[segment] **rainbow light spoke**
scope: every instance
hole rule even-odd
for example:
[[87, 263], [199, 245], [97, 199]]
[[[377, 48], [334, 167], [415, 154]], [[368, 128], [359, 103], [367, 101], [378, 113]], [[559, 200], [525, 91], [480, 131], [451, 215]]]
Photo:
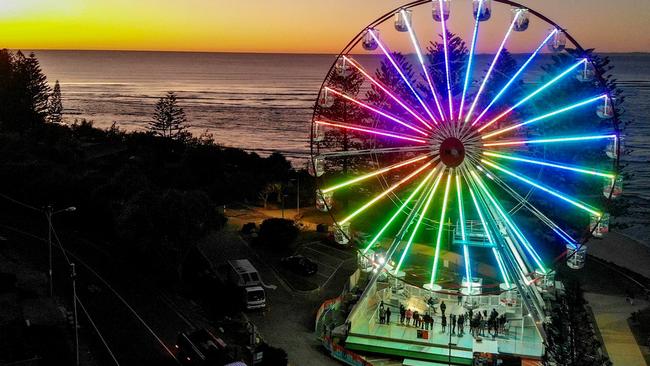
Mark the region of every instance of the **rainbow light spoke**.
[[509, 141], [489, 143], [485, 143], [482, 145], [486, 147], [497, 146], [510, 146], [532, 144], [544, 144], [563, 143], [568, 142], [587, 141], [605, 139], [617, 139], [617, 135], [613, 134], [609, 135], [580, 136], [574, 137], [563, 137], [544, 139], [523, 140], [515, 141]]
[[364, 248], [363, 254], [366, 254], [368, 251], [379, 239], [396, 218], [400, 215], [406, 207], [431, 178], [436, 170], [432, 170], [423, 180], [402, 204], [400, 207], [386, 223], [382, 228], [371, 241], [365, 249]]
[[524, 198], [512, 188], [498, 177], [493, 177], [495, 182], [500, 186], [514, 198], [524, 207], [525, 207], [534, 215], [550, 228], [564, 240], [569, 244], [574, 245], [576, 244], [576, 241], [571, 238], [569, 234], [568, 234], [539, 210]]
[[[436, 125], [438, 123], [430, 110], [414, 88], [411, 84], [408, 79], [387, 49], [383, 44], [377, 35], [372, 30], [368, 30], [368, 31], [377, 43], [394, 68], [398, 73], [407, 86], [431, 119]], [[432, 125], [425, 123], [428, 128], [432, 130]]]
[[526, 61], [510, 79], [506, 84], [497, 94], [493, 99], [475, 119], [472, 124], [473, 125], [479, 121], [510, 86], [516, 79], [525, 69], [529, 64], [535, 57], [546, 43], [552, 38], [554, 34], [558, 32], [558, 29], [553, 29], [545, 39], [541, 43], [537, 48], [529, 57]]
[[417, 233], [420, 225], [425, 215], [434, 196], [444, 171], [443, 169], [438, 175], [433, 186], [430, 191], [428, 195], [425, 203], [420, 213], [417, 221], [404, 249], [396, 267], [394, 272], [396, 275], [399, 271], [403, 263], [410, 248]]
[[461, 99], [458, 116], [459, 122], [462, 118], [466, 93], [468, 86], [471, 73], [472, 64], [475, 51], [476, 42], [478, 37], [479, 21], [482, 8], [483, 4], [483, 0], [479, 0], [479, 6], [475, 22], [470, 49], [468, 57], [468, 61], [466, 71]]
[[324, 189], [323, 188], [322, 193], [327, 193], [338, 189], [358, 182], [387, 172], [393, 170], [422, 160], [428, 157], [430, 155], [422, 155], [415, 158], [404, 161], [375, 171], [350, 180]]
[[445, 187], [445, 191], [443, 201], [440, 218], [438, 231], [436, 241], [435, 253], [434, 258], [434, 264], [433, 262], [430, 284], [431, 288], [435, 282], [437, 274], [437, 268], [439, 260], [440, 252], [440, 246], [442, 237], [442, 233], [444, 226], [444, 221], [445, 219], [449, 193], [451, 182], [451, 173], [447, 175], [447, 179]]
[[[424, 57], [423, 57], [417, 37], [409, 21], [405, 22], [407, 27], [411, 42], [416, 53], [420, 64], [423, 71], [429, 87], [437, 108], [440, 118], [444, 120], [445, 117], [443, 112], [436, 92], [434, 87], [429, 73], [425, 64]], [[406, 20], [407, 16], [404, 9], [401, 10], [402, 15]]]
[[358, 64], [353, 60], [346, 56], [342, 57], [347, 61], [366, 77], [369, 81], [375, 85], [380, 89], [387, 95], [397, 103], [406, 111], [419, 121], [421, 123], [428, 128], [430, 128], [430, 126], [423, 118], [407, 105], [400, 99], [387, 89], [384, 85], [374, 78], [369, 74]]
[[409, 180], [417, 175], [432, 164], [432, 162], [428, 162], [413, 172], [378, 195], [348, 216], [342, 220], [341, 220], [339, 224], [345, 224], [357, 215], [384, 197]]
[[441, 23], [443, 40], [443, 44], [445, 63], [446, 79], [447, 85], [447, 89], [449, 108], [449, 115], [451, 119], [453, 116], [453, 107], [451, 86], [449, 64], [448, 47], [447, 40], [446, 21], [444, 15], [443, 0], [438, 0], [440, 9], [441, 19]]
[[[532, 247], [532, 246], [512, 221], [508, 215], [496, 200], [487, 188], [480, 177], [473, 171], [471, 173], [475, 181], [509, 228], [523, 245], [526, 250], [533, 259], [541, 272], [546, 274], [546, 270], [539, 256]], [[526, 267], [516, 248], [511, 247], [511, 251], [516, 257], [522, 271], [526, 269]], [[506, 243], [511, 238], [505, 237]]]
[[484, 151], [483, 154], [490, 157], [503, 159], [515, 161], [528, 163], [536, 165], [546, 166], [560, 169], [572, 171], [585, 174], [599, 176], [612, 179], [615, 178], [615, 174], [602, 172], [585, 168], [568, 166], [556, 163], [539, 160], [530, 159], [513, 155], [505, 155], [488, 151]]
[[494, 57], [478, 90], [471, 105], [466, 117], [465, 122], [466, 124], [472, 116], [472, 114], [481, 95], [502, 52], [506, 42], [512, 32], [514, 26], [518, 18], [522, 11], [518, 11], [516, 15], [513, 19], [501, 43], [497, 52]]
[[602, 214], [590, 206], [577, 200], [535, 182], [524, 175], [515, 173], [496, 164], [482, 158], [481, 162], [490, 166], [508, 175], [543, 191], [556, 197], [581, 209], [593, 215], [600, 217]]
[[[482, 211], [476, 198], [476, 196], [470, 184], [468, 184], [468, 189], [473, 202], [477, 213], [481, 222], [485, 235], [488, 240], [488, 243], [492, 243], [492, 241], [487, 224], [483, 215]], [[494, 246], [492, 250], [498, 264], [500, 272], [505, 283], [509, 286], [508, 276], [507, 275], [499, 254]]]
[[392, 133], [384, 130], [364, 127], [337, 122], [333, 122], [323, 121], [318, 120], [314, 122], [321, 125], [346, 129], [373, 134], [389, 137], [414, 142], [421, 143], [425, 143], [428, 141], [416, 137], [407, 135]]
[[[582, 59], [540, 87], [527, 96], [522, 99], [513, 106], [509, 108], [480, 128], [479, 131], [481, 131], [487, 127], [491, 125], [502, 118], [509, 113], [549, 87], [587, 61], [587, 59]], [[473, 126], [479, 121], [477, 120], [472, 123]]]
[[409, 124], [379, 109], [369, 105], [336, 90], [329, 87], [325, 87], [326, 90], [331, 92], [362, 107], [380, 115], [405, 127], [410, 129], [415, 132], [426, 137], [430, 135], [426, 132]]
[[[590, 104], [601, 99], [607, 98], [607, 94], [603, 94], [598, 96], [590, 98], [584, 100], [542, 115], [531, 119], [524, 122], [509, 126], [490, 133], [486, 134], [481, 137], [483, 139], [487, 139], [517, 128], [528, 125], [547, 118], [581, 107], [585, 105]], [[479, 132], [487, 126], [484, 126], [478, 130]]]
[[463, 209], [463, 203], [462, 188], [461, 183], [460, 176], [457, 172], [455, 176], [456, 184], [457, 198], [458, 202], [459, 218], [459, 223], [461, 230], [461, 238], [463, 242], [463, 249], [465, 270], [465, 274], [468, 282], [468, 286], [469, 292], [471, 295], [472, 273], [471, 275], [470, 262], [469, 251], [467, 243], [466, 244], [465, 219]]

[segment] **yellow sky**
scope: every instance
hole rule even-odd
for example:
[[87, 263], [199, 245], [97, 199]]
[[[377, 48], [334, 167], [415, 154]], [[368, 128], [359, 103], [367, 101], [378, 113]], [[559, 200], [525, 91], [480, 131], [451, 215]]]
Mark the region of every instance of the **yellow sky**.
[[[23, 49], [101, 49], [247, 52], [282, 52], [337, 53], [350, 38], [376, 17], [403, 2], [394, 0], [141, 0], [0, 0], [0, 48]], [[522, 3], [538, 10], [568, 29], [585, 47], [594, 47], [603, 52], [626, 52], [631, 51], [650, 52], [650, 0], [521, 0]], [[452, 12], [462, 4], [470, 0], [454, 0]]]

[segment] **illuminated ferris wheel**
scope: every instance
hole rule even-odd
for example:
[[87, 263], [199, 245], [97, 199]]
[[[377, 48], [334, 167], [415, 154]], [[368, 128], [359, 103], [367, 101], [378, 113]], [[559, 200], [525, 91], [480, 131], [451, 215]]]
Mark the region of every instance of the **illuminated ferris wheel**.
[[312, 171], [318, 177], [317, 206], [332, 215], [338, 243], [354, 242], [363, 254], [381, 253], [381, 271], [432, 291], [454, 288], [471, 295], [491, 287], [503, 290], [518, 288], [520, 292], [553, 269], [553, 265], [568, 252], [570, 266], [580, 266], [583, 242], [606, 231], [610, 201], [622, 193], [618, 162], [623, 151], [616, 96], [609, 83], [604, 61], [581, 45], [564, 29], [538, 12], [511, 1], [499, 0], [456, 1], [452, 10], [451, 0], [413, 1], [378, 18], [352, 39], [335, 60], [323, 83], [315, 106], [311, 127]]

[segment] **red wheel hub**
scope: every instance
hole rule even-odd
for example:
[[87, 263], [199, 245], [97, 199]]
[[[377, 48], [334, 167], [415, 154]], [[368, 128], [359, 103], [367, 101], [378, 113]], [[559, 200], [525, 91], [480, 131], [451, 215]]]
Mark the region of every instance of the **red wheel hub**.
[[447, 137], [441, 144], [439, 153], [441, 162], [448, 167], [456, 167], [460, 165], [463, 161], [465, 156], [465, 149], [463, 144], [458, 138], [452, 137]]

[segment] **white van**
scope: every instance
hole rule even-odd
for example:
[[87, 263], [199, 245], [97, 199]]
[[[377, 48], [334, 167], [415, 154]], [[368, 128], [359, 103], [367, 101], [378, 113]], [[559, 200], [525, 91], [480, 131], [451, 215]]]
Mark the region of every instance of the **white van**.
[[242, 297], [242, 301], [246, 307], [247, 310], [265, 308], [265, 293], [259, 273], [248, 259], [228, 260], [228, 268], [227, 279], [230, 284], [241, 289]]

